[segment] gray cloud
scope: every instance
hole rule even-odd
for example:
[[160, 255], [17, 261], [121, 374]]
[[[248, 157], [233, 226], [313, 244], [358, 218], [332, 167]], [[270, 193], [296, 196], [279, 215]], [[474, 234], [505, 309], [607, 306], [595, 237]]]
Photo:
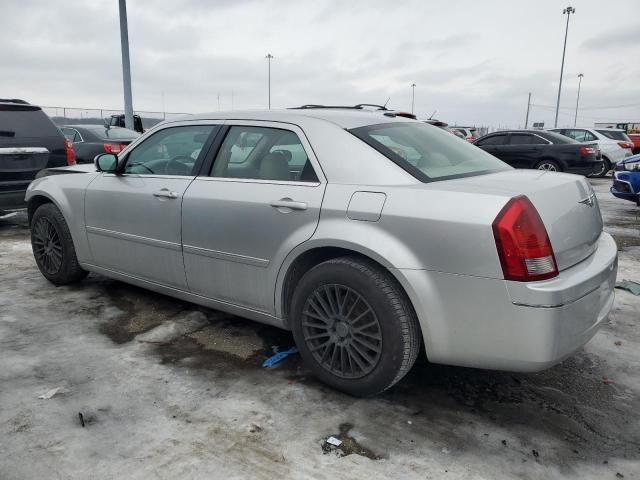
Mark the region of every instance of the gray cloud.
[[[128, 0], [134, 103], [138, 110], [161, 110], [163, 91], [167, 111], [194, 112], [217, 110], [231, 108], [231, 91], [234, 96], [233, 108], [266, 108], [266, 52], [272, 53], [272, 104], [280, 108], [308, 103], [351, 104], [366, 102], [382, 103], [391, 96], [391, 107], [410, 109], [412, 83], [416, 83], [416, 111], [425, 118], [437, 109], [437, 116], [447, 121], [501, 126], [522, 124], [529, 90], [537, 105], [554, 105], [564, 29], [562, 12], [554, 0], [541, 0], [526, 9], [505, 9], [501, 2], [390, 0], [186, 0]], [[123, 103], [117, 2], [100, 0], [77, 1], [5, 0], [0, 8], [0, 90], [3, 96], [22, 97], [39, 104], [117, 108]], [[560, 120], [571, 121], [577, 73], [585, 73], [581, 103], [586, 107], [633, 104], [640, 94], [637, 80], [640, 70], [628, 46], [637, 44], [636, 30], [620, 29], [616, 15], [604, 15], [599, 0], [582, 0], [571, 25]], [[600, 118], [640, 118], [638, 109], [584, 110], [585, 123]], [[531, 111], [535, 119], [550, 122], [554, 113], [543, 107]], [[626, 0], [619, 8], [637, 10], [635, 0]]]

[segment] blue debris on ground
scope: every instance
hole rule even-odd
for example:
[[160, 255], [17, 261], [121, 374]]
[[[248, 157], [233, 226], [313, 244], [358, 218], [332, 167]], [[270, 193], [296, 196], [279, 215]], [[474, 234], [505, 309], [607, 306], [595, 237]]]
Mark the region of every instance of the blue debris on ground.
[[273, 366], [279, 363], [283, 360], [290, 355], [298, 353], [298, 349], [296, 347], [292, 347], [286, 350], [278, 351], [278, 347], [273, 347], [274, 353], [275, 354], [268, 358], [262, 363], [262, 368], [268, 368]]

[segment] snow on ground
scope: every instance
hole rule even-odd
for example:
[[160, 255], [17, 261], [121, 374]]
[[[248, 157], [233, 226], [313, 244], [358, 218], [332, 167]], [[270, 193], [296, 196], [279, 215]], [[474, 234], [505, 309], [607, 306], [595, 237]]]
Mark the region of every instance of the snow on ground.
[[[640, 298], [619, 290], [610, 320], [586, 347], [558, 366], [538, 374], [518, 374], [432, 365], [420, 358], [411, 373], [392, 390], [372, 399], [355, 399], [336, 392], [311, 379], [295, 356], [269, 371], [259, 367], [274, 345], [288, 347], [293, 344], [289, 333], [179, 301], [94, 275], [78, 286], [56, 288], [41, 277], [31, 256], [25, 216], [21, 214], [0, 220], [0, 479], [48, 478], [73, 479], [101, 478], [350, 479], [375, 478], [527, 479], [588, 478], [640, 478]], [[640, 280], [640, 208], [608, 195], [609, 180], [593, 180], [608, 230], [616, 237], [620, 250], [620, 278]], [[330, 434], [344, 441], [339, 449], [329, 448], [323, 442]]]

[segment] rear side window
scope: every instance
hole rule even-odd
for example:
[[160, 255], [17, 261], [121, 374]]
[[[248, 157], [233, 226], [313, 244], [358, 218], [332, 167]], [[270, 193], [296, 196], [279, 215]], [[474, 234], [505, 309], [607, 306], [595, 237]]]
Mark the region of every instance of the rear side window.
[[630, 141], [630, 140], [626, 133], [622, 131], [600, 130], [596, 130], [597, 132], [610, 139], [620, 141]]
[[472, 176], [512, 169], [500, 160], [467, 142], [461, 142], [453, 136], [435, 127], [419, 122], [397, 123], [396, 122], [360, 127], [349, 131], [423, 182]]
[[544, 144], [548, 144], [548, 142], [541, 138], [535, 135], [527, 134], [511, 134], [509, 145], [527, 145]]
[[23, 138], [61, 136], [60, 132], [42, 110], [13, 110], [0, 110], [0, 143], [7, 142]]
[[231, 126], [222, 144], [214, 162], [210, 176], [216, 177], [262, 180], [312, 182], [318, 182], [318, 178], [309, 160], [305, 150], [297, 134], [288, 130], [274, 128], [247, 126]]
[[574, 129], [567, 129], [564, 134], [568, 137], [573, 139], [579, 142], [595, 141], [598, 139], [592, 134], [588, 130]]

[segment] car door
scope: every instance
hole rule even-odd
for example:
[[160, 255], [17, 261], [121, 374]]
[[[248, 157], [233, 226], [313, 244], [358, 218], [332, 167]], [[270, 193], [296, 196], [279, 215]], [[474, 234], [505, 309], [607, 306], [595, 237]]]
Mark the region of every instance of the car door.
[[295, 246], [310, 238], [317, 226], [326, 183], [312, 150], [302, 130], [296, 126], [272, 122], [250, 122], [228, 121], [219, 139], [220, 144], [212, 166], [195, 179], [184, 195], [182, 223], [184, 262], [189, 288], [193, 293], [269, 313], [273, 313], [276, 276], [285, 257]]
[[185, 190], [194, 178], [217, 129], [216, 125], [206, 122], [180, 122], [167, 124], [131, 147], [120, 161], [125, 164], [122, 174], [102, 173], [87, 188], [85, 198], [85, 211], [86, 231], [94, 265], [162, 285], [187, 290], [181, 244], [181, 204]]
[[537, 135], [528, 133], [510, 133], [508, 143], [501, 147], [503, 160], [510, 165], [516, 168], [533, 168], [538, 161], [544, 144], [550, 143]]

